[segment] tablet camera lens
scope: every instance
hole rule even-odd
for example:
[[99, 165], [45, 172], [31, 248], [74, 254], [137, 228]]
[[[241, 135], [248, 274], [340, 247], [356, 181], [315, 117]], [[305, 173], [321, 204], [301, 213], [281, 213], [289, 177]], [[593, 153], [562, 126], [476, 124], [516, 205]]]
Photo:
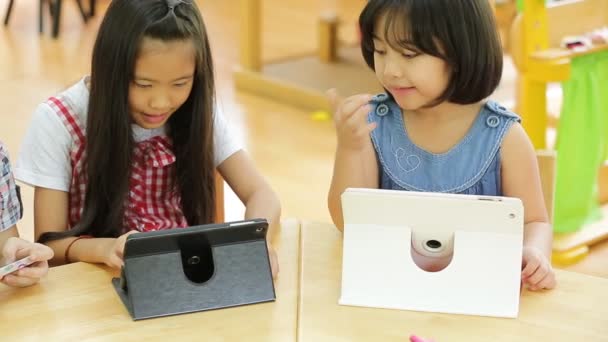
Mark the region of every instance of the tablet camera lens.
[[442, 243], [436, 240], [428, 240], [426, 243], [426, 245], [429, 249], [434, 250], [436, 250], [442, 247]]
[[199, 264], [201, 260], [200, 257], [195, 255], [195, 256], [190, 257], [187, 262], [190, 265], [195, 265]]

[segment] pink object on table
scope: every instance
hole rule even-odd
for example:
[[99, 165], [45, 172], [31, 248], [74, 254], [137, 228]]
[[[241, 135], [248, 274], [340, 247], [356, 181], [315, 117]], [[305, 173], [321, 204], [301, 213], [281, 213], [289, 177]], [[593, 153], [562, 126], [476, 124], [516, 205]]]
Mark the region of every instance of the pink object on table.
[[411, 335], [410, 338], [410, 342], [434, 342], [434, 340], [423, 339], [423, 338], [413, 335]]

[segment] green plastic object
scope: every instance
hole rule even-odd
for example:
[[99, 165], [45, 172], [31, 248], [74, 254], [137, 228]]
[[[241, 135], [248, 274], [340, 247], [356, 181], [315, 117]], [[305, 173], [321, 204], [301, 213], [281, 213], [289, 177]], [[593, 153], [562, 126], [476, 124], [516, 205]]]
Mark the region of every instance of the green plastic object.
[[[517, 0], [516, 3], [516, 7], [518, 12], [522, 12], [524, 9], [524, 0]], [[560, 2], [560, 0], [544, 0], [545, 4], [550, 4], [555, 2], [556, 3]], [[543, 1], [541, 0], [536, 0], [539, 1]]]
[[563, 103], [560, 118], [556, 145], [557, 155], [557, 171], [556, 180], [554, 228], [555, 232], [573, 232], [578, 230], [584, 225], [595, 221], [601, 217], [598, 200], [598, 169], [608, 156], [608, 51], [605, 51], [575, 58], [572, 62], [571, 75], [570, 79], [563, 83]]

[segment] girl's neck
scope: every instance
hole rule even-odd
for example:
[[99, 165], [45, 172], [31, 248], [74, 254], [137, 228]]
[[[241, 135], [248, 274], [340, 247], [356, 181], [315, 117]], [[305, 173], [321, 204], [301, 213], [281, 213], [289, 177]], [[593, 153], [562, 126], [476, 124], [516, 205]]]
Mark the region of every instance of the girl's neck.
[[484, 104], [482, 101], [471, 104], [462, 105], [445, 101], [433, 107], [427, 108], [423, 108], [413, 111], [404, 111], [404, 114], [418, 121], [422, 121], [432, 123], [440, 123], [472, 117], [477, 115]]
[[405, 129], [410, 140], [420, 148], [430, 153], [440, 154], [445, 153], [450, 150], [455, 146], [467, 135], [474, 123], [484, 103], [482, 102], [466, 105], [462, 105], [445, 102], [437, 106], [415, 111], [404, 111], [403, 114]]

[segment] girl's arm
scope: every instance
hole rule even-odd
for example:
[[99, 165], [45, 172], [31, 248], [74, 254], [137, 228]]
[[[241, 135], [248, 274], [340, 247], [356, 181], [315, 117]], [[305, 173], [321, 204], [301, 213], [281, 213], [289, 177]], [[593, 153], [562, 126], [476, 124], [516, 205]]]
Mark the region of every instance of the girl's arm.
[[3, 251], [5, 243], [7, 242], [9, 238], [14, 237], [18, 238], [19, 236], [18, 231], [16, 226], [12, 226], [12, 227], [2, 231], [0, 231], [0, 251]]
[[272, 237], [277, 230], [276, 226], [280, 224], [281, 207], [278, 197], [264, 178], [256, 168], [253, 162], [244, 150], [239, 150], [219, 165], [218, 170], [227, 183], [234, 191], [246, 208], [245, 219], [264, 218], [269, 222], [269, 227], [268, 236]]
[[[69, 262], [65, 258], [65, 252], [69, 245], [73, 242], [69, 250], [69, 261], [72, 262], [80, 261], [92, 263], [104, 263], [109, 266], [117, 268], [122, 265], [122, 252], [124, 248], [124, 240], [127, 236], [123, 235], [123, 241], [118, 241], [122, 238], [101, 238], [79, 239], [76, 242], [77, 237], [69, 237], [44, 243], [54, 251], [54, 257], [50, 260], [51, 265], [61, 265]], [[37, 187], [36, 186], [34, 198], [34, 216], [35, 238], [37, 241], [43, 233], [52, 232], [62, 232], [67, 230], [68, 226], [68, 222], [69, 194], [66, 192]], [[118, 244], [122, 243], [122, 248]]]
[[521, 198], [524, 208], [524, 242], [523, 259], [524, 267], [521, 278], [530, 285], [532, 289], [551, 288], [555, 286], [554, 272], [551, 268], [551, 257], [553, 234], [552, 227], [549, 221], [541, 186], [540, 174], [534, 148], [521, 125], [517, 123], [510, 128], [505, 137], [501, 150], [502, 189], [505, 196]]
[[368, 104], [371, 98], [370, 94], [356, 95], [343, 100], [331, 89], [328, 94], [334, 110], [334, 118], [338, 139], [334, 165], [334, 170], [328, 197], [328, 206], [333, 222], [341, 232], [344, 226], [341, 202], [341, 196], [345, 189], [350, 187], [357, 188], [378, 188], [378, 169], [375, 152], [371, 141], [370, 132], [376, 127], [374, 123], [369, 125], [366, 118], [371, 108]]
[[280, 223], [281, 209], [278, 197], [256, 168], [254, 164], [247, 154], [244, 150], [239, 150], [219, 165], [218, 169], [220, 173], [242, 202], [246, 206], [245, 219], [264, 218], [269, 222], [269, 229], [267, 233], [267, 242], [272, 274], [275, 278], [279, 271], [279, 266], [276, 252], [270, 242], [277, 231], [277, 227]]
[[334, 164], [334, 169], [331, 184], [328, 196], [328, 207], [334, 224], [341, 232], [344, 227], [341, 200], [341, 194], [348, 188], [378, 188], [378, 168], [374, 149], [370, 138], [361, 150], [354, 150], [338, 145], [336, 152]]

